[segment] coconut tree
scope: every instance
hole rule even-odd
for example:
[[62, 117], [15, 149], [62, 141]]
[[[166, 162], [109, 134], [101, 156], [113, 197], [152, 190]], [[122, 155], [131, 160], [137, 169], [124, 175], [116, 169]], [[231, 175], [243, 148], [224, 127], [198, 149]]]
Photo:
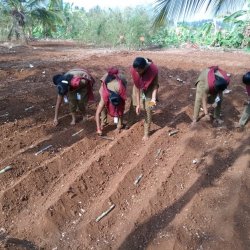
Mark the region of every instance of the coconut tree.
[[51, 27], [55, 24], [55, 20], [59, 20], [60, 18], [57, 14], [63, 7], [63, 0], [49, 0], [51, 1], [43, 0], [2, 0], [0, 7], [0, 14], [3, 16], [7, 16], [11, 18], [12, 24], [8, 36], [8, 40], [15, 39], [27, 43], [27, 41], [25, 33], [25, 29], [28, 25], [33, 23], [37, 21], [42, 23], [42, 25]]
[[12, 24], [8, 35], [8, 39], [11, 40], [11, 36], [12, 38], [14, 35], [17, 40], [21, 39], [24, 40], [25, 38], [24, 34], [25, 18], [24, 9], [22, 5], [22, 2], [17, 0], [8, 0], [10, 1], [4, 0], [1, 4], [1, 15], [3, 16], [7, 16], [11, 17], [12, 20]]
[[154, 25], [157, 26], [164, 24], [167, 19], [176, 21], [183, 20], [187, 19], [191, 17], [205, 9], [205, 11], [211, 13], [211, 15], [215, 15], [220, 13], [224, 13], [230, 11], [231, 13], [236, 11], [242, 8], [249, 0], [156, 0], [154, 10], [155, 8], [155, 16]]
[[33, 31], [34, 26], [36, 27], [40, 27], [41, 29], [41, 33], [42, 37], [49, 38], [47, 37], [52, 37], [52, 32], [56, 32], [58, 25], [63, 24], [64, 22], [64, 10], [63, 1], [61, 0], [50, 0], [47, 6], [45, 7], [41, 6], [37, 6], [37, 8], [31, 8], [27, 15], [29, 19], [28, 22], [32, 29]]

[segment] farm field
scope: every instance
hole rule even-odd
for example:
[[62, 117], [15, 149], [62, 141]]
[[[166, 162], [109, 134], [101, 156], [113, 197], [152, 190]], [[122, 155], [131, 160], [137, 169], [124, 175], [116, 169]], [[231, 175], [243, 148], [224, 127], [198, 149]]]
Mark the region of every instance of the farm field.
[[[0, 175], [0, 249], [48, 249], [52, 250], [71, 249], [162, 249], [166, 250], [197, 249], [239, 250], [250, 249], [250, 122], [243, 131], [234, 128], [234, 123], [238, 121], [243, 110], [246, 97], [245, 89], [241, 81], [243, 74], [249, 71], [249, 55], [240, 51], [204, 50], [193, 48], [142, 51], [101, 49], [81, 46], [70, 42], [34, 42], [28, 46], [18, 46], [8, 47], [0, 44], [0, 170], [9, 165], [12, 169]], [[129, 73], [129, 67], [137, 55], [152, 59], [159, 68], [159, 102], [154, 111], [150, 139], [146, 143], [142, 143], [143, 129], [142, 116], [137, 117], [137, 121], [130, 129], [117, 133], [111, 118], [104, 131], [109, 140], [97, 136], [94, 116], [99, 97], [100, 79], [110, 66], [117, 66], [125, 72], [128, 79], [128, 98], [126, 109], [128, 111], [132, 82]], [[80, 116], [75, 126], [69, 126], [71, 118], [66, 103], [61, 109], [58, 127], [53, 127], [54, 109], [56, 98], [56, 90], [52, 80], [52, 76], [76, 67], [87, 68], [97, 81], [94, 86], [96, 102], [88, 104], [88, 120], [84, 123], [80, 123]], [[219, 127], [201, 119], [195, 128], [190, 127], [192, 119], [195, 94], [194, 83], [202, 69], [214, 65], [218, 65], [231, 74], [230, 93], [225, 94], [222, 109], [223, 125]], [[110, 208], [114, 208], [98, 221], [97, 218]], [[178, 132], [173, 135], [169, 134], [174, 131]]]

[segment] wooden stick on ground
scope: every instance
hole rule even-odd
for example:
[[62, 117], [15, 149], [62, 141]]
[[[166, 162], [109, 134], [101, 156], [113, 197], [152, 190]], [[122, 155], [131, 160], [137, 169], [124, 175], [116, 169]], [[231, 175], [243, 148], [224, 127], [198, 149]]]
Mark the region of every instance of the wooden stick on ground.
[[0, 174], [4, 173], [12, 169], [12, 167], [10, 166], [6, 166], [4, 169], [0, 170]]
[[140, 181], [143, 176], [143, 174], [140, 174], [136, 179], [134, 182], [134, 185], [137, 185]]
[[4, 117], [9, 116], [9, 113], [8, 112], [2, 115], [0, 115], [0, 117]]
[[112, 140], [114, 140], [114, 138], [106, 136], [99, 136], [103, 139], [114, 141]]
[[101, 214], [100, 216], [96, 218], [96, 222], [98, 222], [109, 213], [115, 208], [115, 204], [114, 204], [112, 205], [111, 205], [109, 209]]
[[84, 129], [81, 129], [81, 130], [73, 134], [72, 133], [72, 137], [73, 137], [82, 132]]
[[53, 146], [52, 145], [48, 145], [48, 146], [42, 149], [36, 153], [35, 154], [36, 156], [42, 153], [49, 148]]
[[171, 136], [176, 134], [180, 131], [179, 130], [175, 130], [170, 132], [169, 131], [169, 136]]
[[30, 106], [30, 107], [25, 108], [25, 111], [27, 111], [34, 108], [34, 106]]

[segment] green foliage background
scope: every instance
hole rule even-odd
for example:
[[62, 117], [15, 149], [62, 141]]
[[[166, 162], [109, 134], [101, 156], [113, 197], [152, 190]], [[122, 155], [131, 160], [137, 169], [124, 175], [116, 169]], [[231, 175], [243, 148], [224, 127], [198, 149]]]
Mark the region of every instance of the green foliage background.
[[[231, 48], [250, 48], [250, 25], [249, 10], [242, 10], [220, 18], [219, 21], [211, 20], [190, 23], [186, 22], [180, 23], [173, 25], [167, 22], [160, 27], [153, 27], [153, 23], [152, 10], [143, 7], [127, 8], [123, 10], [115, 9], [111, 9], [105, 10], [98, 7], [94, 8], [87, 12], [82, 8], [75, 7], [69, 4], [64, 4], [62, 0], [38, 1], [32, 0], [28, 1], [14, 0], [0, 2], [0, 41], [6, 41], [15, 22], [12, 22], [15, 18], [12, 11], [14, 8], [22, 13], [25, 17], [25, 24], [21, 27], [27, 38], [38, 39], [71, 39], [83, 44], [88, 44], [96, 46], [138, 48], [144, 46], [178, 47], [185, 43], [196, 44], [200, 46], [211, 46]], [[141, 36], [145, 36], [145, 43], [141, 44], [139, 40]]]

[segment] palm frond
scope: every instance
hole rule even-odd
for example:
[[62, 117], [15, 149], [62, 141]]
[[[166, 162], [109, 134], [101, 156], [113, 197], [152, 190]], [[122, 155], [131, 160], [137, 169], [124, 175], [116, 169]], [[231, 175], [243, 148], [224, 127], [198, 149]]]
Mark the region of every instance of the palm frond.
[[50, 10], [61, 11], [63, 10], [63, 0], [50, 0], [48, 7]]
[[236, 0], [238, 1], [232, 0], [214, 0], [213, 3], [212, 7], [214, 10], [214, 15], [218, 15], [226, 12], [230, 12], [232, 13], [237, 11], [241, 9], [247, 1], [248, 0]]
[[223, 22], [236, 22], [237, 20], [237, 18], [241, 17], [247, 14], [247, 11], [243, 10], [239, 10], [241, 11], [238, 11], [230, 15], [224, 17]]
[[38, 22], [45, 23], [52, 25], [54, 21], [55, 25], [57, 23], [63, 23], [63, 19], [61, 15], [56, 13], [52, 11], [50, 11], [44, 8], [38, 8], [34, 10], [30, 13], [31, 18], [34, 20], [38, 20]]
[[211, 31], [214, 26], [213, 22], [208, 22], [204, 24], [201, 29], [204, 33], [204, 35], [208, 35]]
[[156, 0], [154, 5], [155, 15], [154, 22], [154, 26], [159, 26], [163, 24], [167, 20], [165, 19], [178, 21], [187, 19], [193, 16], [198, 13], [201, 9], [205, 9], [206, 12], [210, 11], [212, 15], [216, 15], [225, 12], [234, 11], [234, 12], [242, 8], [247, 1], [248, 0], [189, 0]]

